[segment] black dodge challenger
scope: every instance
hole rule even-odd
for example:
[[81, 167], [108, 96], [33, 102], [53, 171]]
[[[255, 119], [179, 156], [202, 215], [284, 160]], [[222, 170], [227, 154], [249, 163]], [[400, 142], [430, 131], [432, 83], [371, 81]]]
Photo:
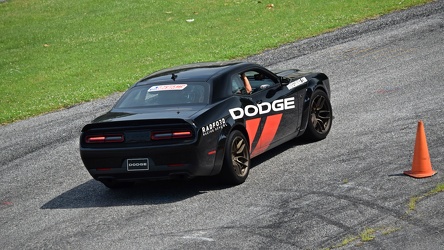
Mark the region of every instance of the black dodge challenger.
[[80, 152], [83, 163], [93, 178], [110, 188], [127, 186], [139, 180], [154, 179], [187, 178], [198, 176], [219, 175], [224, 182], [236, 185], [244, 182], [249, 174], [250, 159], [272, 148], [297, 137], [303, 137], [307, 140], [315, 141], [324, 139], [330, 131], [333, 116], [330, 101], [330, 87], [328, 78], [324, 73], [303, 72], [297, 69], [277, 70], [273, 72], [259, 65], [246, 62], [215, 62], [193, 64], [162, 70], [149, 75], [137, 82], [124, 94], [110, 111], [83, 127], [80, 139]]

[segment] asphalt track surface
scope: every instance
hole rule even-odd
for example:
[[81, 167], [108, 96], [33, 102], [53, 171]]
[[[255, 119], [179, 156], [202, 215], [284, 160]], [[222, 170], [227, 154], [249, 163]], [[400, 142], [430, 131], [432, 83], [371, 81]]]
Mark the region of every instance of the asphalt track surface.
[[[325, 72], [330, 77], [332, 86], [332, 102], [335, 118], [331, 133], [324, 141], [308, 144], [290, 142], [254, 159], [250, 175], [245, 184], [233, 187], [226, 187], [215, 184], [211, 179], [197, 179], [186, 183], [168, 182], [142, 184], [125, 190], [111, 191], [92, 179], [83, 167], [78, 152], [78, 138], [81, 127], [93, 118], [109, 109], [120, 94], [67, 109], [0, 127], [0, 248], [5, 249], [322, 249], [343, 245], [341, 249], [444, 249], [444, 193], [439, 193], [420, 199], [412, 212], [408, 207], [409, 199], [423, 195], [443, 182], [444, 156], [444, 72], [444, 1], [438, 1], [427, 5], [396, 13], [320, 36], [284, 46], [247, 59], [276, 68], [300, 68]], [[424, 121], [432, 167], [439, 173], [429, 178], [416, 179], [402, 175], [403, 171], [410, 170], [418, 120]], [[361, 236], [365, 233], [373, 239], [367, 241]]]

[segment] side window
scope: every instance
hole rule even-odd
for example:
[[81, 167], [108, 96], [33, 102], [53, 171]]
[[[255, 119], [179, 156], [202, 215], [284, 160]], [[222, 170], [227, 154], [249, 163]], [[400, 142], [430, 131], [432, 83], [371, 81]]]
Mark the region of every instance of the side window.
[[245, 88], [243, 84], [241, 79], [240, 79], [239, 75], [235, 74], [236, 75], [233, 75], [231, 80], [232, 84], [232, 93], [235, 94], [245, 94]]
[[234, 74], [231, 79], [232, 93], [235, 94], [245, 95], [248, 94], [254, 94], [254, 93], [271, 87], [277, 83], [273, 81], [269, 74], [258, 70], [250, 70], [245, 72], [239, 72], [238, 74]]
[[250, 71], [244, 72], [247, 77], [249, 81], [252, 88], [252, 92], [254, 93], [262, 90], [271, 87], [276, 84], [270, 77], [269, 75], [263, 72], [251, 70], [253, 71]]

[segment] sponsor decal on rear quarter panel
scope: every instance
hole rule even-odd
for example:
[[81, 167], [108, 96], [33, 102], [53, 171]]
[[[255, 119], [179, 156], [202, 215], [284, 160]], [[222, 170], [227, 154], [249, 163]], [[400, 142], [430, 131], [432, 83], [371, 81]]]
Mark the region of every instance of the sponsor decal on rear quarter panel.
[[226, 122], [224, 118], [222, 118], [218, 120], [211, 123], [207, 125], [202, 127], [202, 132], [203, 136], [207, 135], [216, 131], [220, 130], [225, 127], [227, 126]]

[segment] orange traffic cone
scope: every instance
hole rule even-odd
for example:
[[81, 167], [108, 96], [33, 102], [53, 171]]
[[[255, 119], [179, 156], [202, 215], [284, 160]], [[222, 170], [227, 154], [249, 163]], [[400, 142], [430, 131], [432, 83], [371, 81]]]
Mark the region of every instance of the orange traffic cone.
[[415, 144], [413, 157], [412, 170], [410, 171], [404, 171], [404, 174], [416, 178], [424, 178], [432, 176], [437, 173], [432, 168], [428, 149], [424, 126], [423, 122], [420, 120], [418, 123], [418, 125]]

